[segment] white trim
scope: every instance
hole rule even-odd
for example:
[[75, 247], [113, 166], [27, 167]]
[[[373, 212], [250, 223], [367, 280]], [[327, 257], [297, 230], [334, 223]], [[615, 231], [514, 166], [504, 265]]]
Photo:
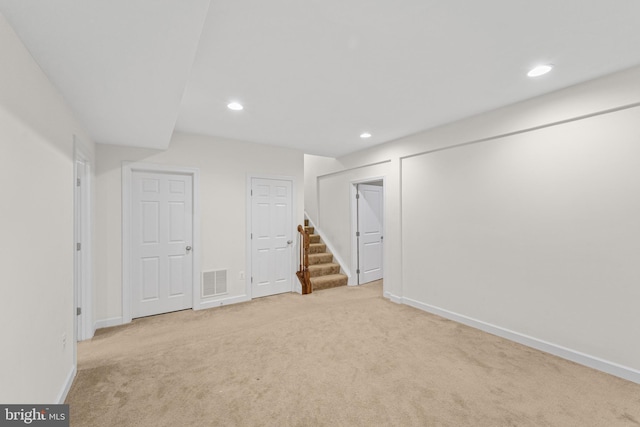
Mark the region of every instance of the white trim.
[[94, 325], [94, 330], [96, 330], [109, 327], [118, 326], [124, 324], [123, 319], [122, 317], [114, 317], [110, 318], [98, 320], [97, 320]]
[[[357, 192], [357, 185], [370, 183], [376, 181], [382, 181], [383, 195], [382, 213], [383, 221], [382, 225], [383, 229], [383, 237], [385, 234], [385, 223], [386, 217], [385, 206], [386, 190], [385, 192], [386, 176], [379, 176], [377, 177], [372, 177], [350, 181], [350, 199], [351, 221], [351, 227], [350, 229], [351, 237], [350, 241], [351, 245], [351, 267], [352, 271], [357, 272], [358, 262], [358, 243], [356, 235], [358, 221], [357, 212], [356, 196]], [[349, 286], [355, 286], [359, 285], [358, 279], [358, 274], [354, 274], [353, 277], [349, 276]], [[383, 242], [383, 280], [384, 278], [384, 265], [386, 256], [385, 246]]]
[[[396, 292], [403, 296], [404, 292], [404, 266], [405, 262], [404, 257], [404, 238], [403, 229], [404, 225], [403, 206], [403, 161], [400, 157], [398, 160], [398, 168], [397, 173], [398, 185], [396, 189], [398, 192], [397, 197], [398, 207], [397, 205], [398, 213], [398, 246], [397, 247], [399, 251], [399, 267], [396, 274], [397, 275]], [[386, 286], [383, 280], [383, 290]]]
[[[76, 187], [77, 180], [81, 179], [80, 191], [82, 192], [82, 211], [81, 216], [85, 220], [81, 222], [82, 250], [79, 254], [82, 258], [81, 288], [77, 282], [76, 271], [77, 252], [74, 247], [74, 307], [73, 311], [74, 337], [74, 342], [91, 339], [94, 332], [92, 328], [93, 322], [93, 227], [94, 220], [93, 209], [93, 183], [92, 176], [94, 168], [93, 158], [80, 138], [73, 134], [74, 160], [74, 180], [73, 184], [74, 194], [74, 246], [78, 241], [76, 221], [77, 210]], [[84, 163], [84, 176], [78, 176], [76, 162]], [[75, 313], [76, 307], [82, 307], [82, 313], [79, 317]], [[76, 364], [77, 352], [77, 346], [74, 346], [74, 364]], [[82, 328], [78, 331], [77, 324], [79, 320]]]
[[350, 207], [350, 227], [349, 231], [350, 235], [351, 255], [351, 267], [355, 274], [349, 277], [348, 286], [357, 286], [359, 280], [357, 272], [358, 268], [358, 244], [356, 235], [358, 222], [357, 213], [358, 208], [356, 196], [357, 196], [357, 183], [350, 182], [350, 189], [349, 201]]
[[199, 310], [212, 308], [234, 304], [250, 301], [251, 298], [247, 295], [239, 295], [241, 296], [228, 297], [216, 299], [209, 299], [205, 302], [202, 302], [198, 307], [194, 307], [194, 310]]
[[388, 291], [384, 291], [383, 294], [384, 297], [390, 300], [395, 303], [399, 304], [403, 304], [403, 298], [396, 295], [395, 295]]
[[247, 173], [246, 188], [246, 208], [245, 217], [246, 221], [245, 242], [245, 294], [250, 301], [252, 298], [252, 285], [251, 281], [252, 275], [252, 270], [251, 265], [252, 256], [251, 252], [252, 248], [250, 235], [252, 227], [251, 223], [252, 219], [251, 215], [252, 207], [251, 193], [252, 189], [252, 180], [253, 176]]
[[[393, 160], [391, 159], [385, 159], [383, 160], [352, 167], [346, 169], [342, 169], [332, 172], [317, 176], [317, 179], [328, 177], [345, 173], [359, 169], [365, 168], [382, 164], [389, 163]], [[369, 182], [369, 179], [365, 180]]]
[[523, 334], [444, 309], [414, 300], [406, 297], [402, 298], [395, 297], [403, 303], [410, 306], [466, 325], [483, 331], [565, 359], [636, 383], [640, 384], [640, 371], [625, 366], [555, 344], [533, 337]]
[[634, 103], [581, 115], [571, 117], [566, 119], [548, 122], [530, 127], [516, 129], [505, 133], [497, 134], [477, 139], [459, 143], [455, 143], [411, 154], [408, 154], [398, 157], [402, 160], [446, 150], [463, 147], [469, 145], [481, 143], [505, 138], [526, 133], [533, 132], [543, 129], [583, 120], [624, 110], [640, 107], [640, 102], [634, 102]]
[[130, 323], [132, 319], [131, 308], [130, 258], [131, 224], [131, 188], [133, 172], [175, 173], [192, 176], [193, 184], [192, 188], [193, 198], [193, 215], [192, 244], [193, 250], [192, 281], [193, 297], [192, 304], [193, 308], [200, 306], [201, 302], [199, 287], [200, 283], [202, 247], [200, 243], [201, 238], [200, 227], [200, 199], [199, 176], [200, 172], [198, 168], [165, 165], [159, 164], [123, 161], [122, 166], [122, 319], [121, 323]]
[[246, 221], [245, 246], [246, 250], [245, 281], [245, 297], [249, 300], [253, 299], [251, 278], [252, 274], [251, 232], [252, 228], [252, 201], [251, 197], [252, 183], [252, 179], [262, 179], [290, 181], [292, 184], [291, 192], [292, 191], [291, 215], [292, 221], [291, 239], [293, 242], [291, 245], [291, 267], [290, 276], [291, 287], [290, 291], [301, 293], [301, 287], [298, 282], [297, 276], [295, 273], [297, 266], [297, 249], [296, 226], [297, 222], [296, 218], [297, 204], [297, 181], [295, 176], [272, 175], [264, 174], [255, 174], [248, 173], [246, 183]]
[[68, 374], [64, 384], [56, 400], [57, 404], [64, 404], [64, 403], [74, 381], [75, 377], [77, 373], [77, 369], [75, 365], [74, 365]]

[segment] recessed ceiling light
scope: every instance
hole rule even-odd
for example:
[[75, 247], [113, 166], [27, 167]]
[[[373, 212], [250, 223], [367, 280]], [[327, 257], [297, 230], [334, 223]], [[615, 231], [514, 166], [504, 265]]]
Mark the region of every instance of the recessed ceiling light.
[[546, 74], [552, 70], [553, 66], [554, 65], [548, 64], [544, 64], [546, 65], [539, 65], [529, 71], [527, 74], [530, 77], [537, 77]]
[[369, 138], [373, 135], [367, 132], [363, 132], [365, 133], [360, 134], [360, 138], [364, 139]]
[[232, 102], [228, 104], [227, 107], [232, 110], [237, 111], [243, 110], [243, 106], [239, 103], [237, 102]]

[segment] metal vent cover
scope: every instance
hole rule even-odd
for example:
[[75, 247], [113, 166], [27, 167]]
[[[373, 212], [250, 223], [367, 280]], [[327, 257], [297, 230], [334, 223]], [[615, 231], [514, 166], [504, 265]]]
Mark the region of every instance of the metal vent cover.
[[202, 285], [201, 294], [203, 298], [215, 296], [225, 294], [227, 293], [227, 270], [217, 270], [213, 271], [202, 272]]

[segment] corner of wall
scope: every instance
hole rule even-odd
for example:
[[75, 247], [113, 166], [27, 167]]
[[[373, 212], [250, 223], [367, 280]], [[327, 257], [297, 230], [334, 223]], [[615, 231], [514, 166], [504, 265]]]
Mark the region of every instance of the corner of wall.
[[69, 392], [72, 386], [77, 373], [77, 367], [74, 365], [68, 374], [61, 390], [56, 400], [57, 404], [62, 404], [64, 403]]

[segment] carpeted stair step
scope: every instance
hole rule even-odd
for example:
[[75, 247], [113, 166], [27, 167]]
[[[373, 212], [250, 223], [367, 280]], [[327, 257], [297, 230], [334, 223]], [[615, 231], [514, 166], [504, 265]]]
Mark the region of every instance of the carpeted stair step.
[[310, 277], [316, 277], [336, 274], [340, 274], [340, 268], [339, 264], [333, 263], [322, 264], [310, 265], [309, 267]]
[[310, 234], [314, 234], [315, 229], [313, 228], [315, 227], [305, 226], [304, 228], [307, 233]]
[[321, 243], [311, 243], [309, 247], [310, 253], [311, 254], [323, 253], [326, 252], [326, 245]]
[[309, 254], [309, 266], [313, 265], [331, 263], [333, 259], [333, 255], [330, 253], [321, 253], [317, 254]]
[[314, 292], [318, 290], [326, 289], [341, 286], [346, 286], [348, 279], [346, 275], [340, 274], [333, 274], [317, 277], [311, 277], [312, 288]]
[[320, 235], [314, 234], [313, 234], [309, 236], [311, 245], [312, 244], [315, 243], [320, 243]]

